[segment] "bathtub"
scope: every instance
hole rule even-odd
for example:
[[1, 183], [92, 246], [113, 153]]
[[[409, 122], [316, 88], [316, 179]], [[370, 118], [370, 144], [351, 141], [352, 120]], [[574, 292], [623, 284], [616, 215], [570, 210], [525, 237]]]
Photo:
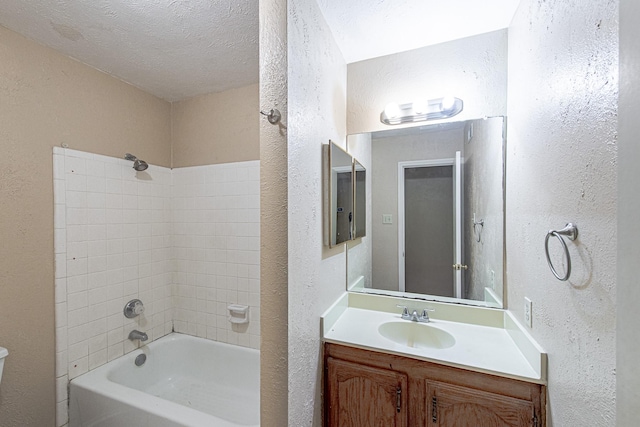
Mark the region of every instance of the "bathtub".
[[[259, 351], [179, 334], [173, 333], [72, 380], [70, 386], [70, 427], [119, 427], [123, 426], [148, 427], [220, 427], [259, 426]], [[135, 365], [135, 358], [142, 353], [147, 354], [146, 362], [140, 367]]]

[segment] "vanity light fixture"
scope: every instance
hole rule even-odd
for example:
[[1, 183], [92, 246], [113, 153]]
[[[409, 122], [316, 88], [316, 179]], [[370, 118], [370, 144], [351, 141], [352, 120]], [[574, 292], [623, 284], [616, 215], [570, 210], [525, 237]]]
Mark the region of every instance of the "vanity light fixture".
[[388, 104], [380, 115], [381, 122], [388, 125], [395, 125], [403, 123], [417, 122], [430, 120], [450, 118], [460, 113], [463, 109], [463, 100], [451, 96], [427, 100], [417, 100], [413, 102], [399, 105], [395, 103]]

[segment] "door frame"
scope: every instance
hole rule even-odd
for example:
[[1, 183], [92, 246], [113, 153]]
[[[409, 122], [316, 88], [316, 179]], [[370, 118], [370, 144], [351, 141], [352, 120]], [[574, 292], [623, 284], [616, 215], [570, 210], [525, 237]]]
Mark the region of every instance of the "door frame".
[[398, 172], [397, 176], [398, 192], [397, 191], [398, 199], [398, 283], [400, 292], [405, 292], [405, 196], [404, 173], [406, 168], [446, 166], [455, 166], [455, 158], [445, 158], [441, 159], [421, 160], [404, 161], [398, 163]]

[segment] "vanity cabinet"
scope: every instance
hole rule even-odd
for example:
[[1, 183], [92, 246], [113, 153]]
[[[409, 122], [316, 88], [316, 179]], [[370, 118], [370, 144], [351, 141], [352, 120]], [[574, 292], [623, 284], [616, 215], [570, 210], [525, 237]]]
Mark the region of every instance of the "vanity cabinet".
[[400, 356], [358, 349], [325, 342], [325, 427], [411, 426], [436, 427], [440, 426], [455, 427], [516, 427], [524, 426], [543, 427], [545, 423], [545, 404], [546, 391], [543, 385], [480, 373]]
[[327, 414], [328, 418], [328, 425], [346, 427], [370, 426], [407, 427], [407, 411], [402, 399], [406, 396], [408, 379], [406, 374], [386, 369], [382, 369], [349, 362], [329, 357], [326, 362], [328, 383], [332, 385], [328, 390], [329, 410]]

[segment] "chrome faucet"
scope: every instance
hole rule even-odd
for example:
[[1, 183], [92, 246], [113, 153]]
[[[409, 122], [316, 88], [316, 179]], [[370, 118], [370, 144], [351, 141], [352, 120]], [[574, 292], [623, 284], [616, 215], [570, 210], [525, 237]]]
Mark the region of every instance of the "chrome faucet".
[[134, 330], [132, 331], [131, 331], [128, 337], [131, 340], [135, 340], [137, 339], [141, 341], [146, 341], [148, 340], [148, 336], [145, 332], [137, 331], [139, 330]]
[[407, 306], [398, 305], [396, 306], [403, 309], [401, 315], [402, 319], [407, 320], [424, 323], [429, 323], [430, 321], [428, 311], [436, 311], [433, 309], [426, 309], [428, 308], [423, 309], [421, 314], [418, 314], [418, 311], [414, 308], [410, 314]]

